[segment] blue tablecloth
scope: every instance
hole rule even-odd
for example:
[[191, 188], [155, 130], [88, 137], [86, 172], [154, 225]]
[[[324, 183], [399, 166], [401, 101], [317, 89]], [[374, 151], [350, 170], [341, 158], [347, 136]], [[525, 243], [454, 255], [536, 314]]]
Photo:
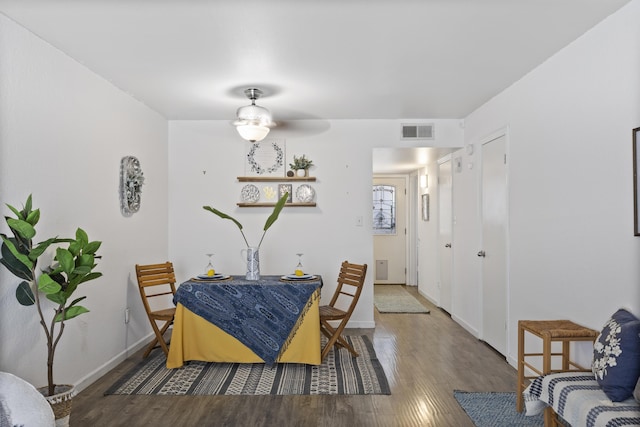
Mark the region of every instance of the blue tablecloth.
[[247, 281], [242, 277], [234, 276], [230, 280], [213, 282], [200, 281], [193, 279], [182, 283], [175, 294], [174, 303], [180, 303], [194, 313], [212, 323], [244, 344], [268, 364], [274, 364], [292, 336], [299, 321], [309, 307], [319, 295], [318, 289], [323, 284], [320, 275], [316, 280], [296, 282], [282, 282], [279, 276], [262, 276], [259, 281]]

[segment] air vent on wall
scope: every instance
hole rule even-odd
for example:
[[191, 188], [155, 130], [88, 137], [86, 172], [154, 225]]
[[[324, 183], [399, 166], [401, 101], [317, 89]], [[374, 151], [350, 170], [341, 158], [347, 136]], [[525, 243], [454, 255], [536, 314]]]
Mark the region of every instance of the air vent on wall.
[[402, 124], [402, 134], [401, 139], [406, 140], [415, 140], [430, 139], [434, 139], [434, 124]]

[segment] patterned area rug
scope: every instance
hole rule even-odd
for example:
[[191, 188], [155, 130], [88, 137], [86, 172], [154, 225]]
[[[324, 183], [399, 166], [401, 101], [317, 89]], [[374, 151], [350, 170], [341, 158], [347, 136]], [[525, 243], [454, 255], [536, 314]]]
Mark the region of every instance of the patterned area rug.
[[516, 398], [515, 393], [507, 392], [478, 393], [459, 391], [454, 391], [454, 396], [458, 402], [473, 422], [476, 427], [542, 427], [544, 423], [542, 415], [532, 416], [526, 416], [522, 413], [516, 412]]
[[365, 336], [348, 336], [347, 339], [361, 356], [354, 358], [345, 348], [331, 350], [322, 365], [316, 366], [300, 364], [277, 364], [272, 367], [262, 364], [212, 363], [192, 361], [177, 369], [166, 369], [166, 359], [163, 353], [157, 350], [126, 374], [107, 390], [104, 394], [183, 395], [315, 395], [324, 394], [343, 395], [390, 394], [390, 389], [386, 377], [369, 338]]
[[426, 308], [413, 296], [400, 285], [376, 285], [374, 288], [374, 304], [380, 313], [430, 313], [430, 311]]

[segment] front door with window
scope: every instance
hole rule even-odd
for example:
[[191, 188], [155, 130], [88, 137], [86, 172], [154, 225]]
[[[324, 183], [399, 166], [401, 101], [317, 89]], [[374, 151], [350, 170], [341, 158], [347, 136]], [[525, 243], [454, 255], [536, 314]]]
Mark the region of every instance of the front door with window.
[[374, 258], [375, 262], [374, 283], [379, 284], [406, 284], [406, 177], [390, 177], [376, 176], [373, 181], [372, 205], [374, 244]]

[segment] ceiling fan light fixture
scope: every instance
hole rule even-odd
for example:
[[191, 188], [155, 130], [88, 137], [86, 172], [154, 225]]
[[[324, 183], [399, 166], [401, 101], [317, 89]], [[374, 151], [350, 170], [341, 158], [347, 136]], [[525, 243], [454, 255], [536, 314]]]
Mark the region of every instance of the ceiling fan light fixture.
[[264, 139], [268, 134], [270, 130], [269, 127], [257, 125], [248, 124], [246, 125], [236, 125], [236, 128], [241, 137], [246, 140], [252, 142], [258, 142]]
[[255, 102], [262, 94], [261, 90], [254, 88], [244, 90], [245, 95], [251, 100], [251, 105], [239, 107], [236, 114], [237, 118], [233, 123], [242, 138], [251, 142], [258, 142], [265, 138], [268, 134], [271, 128], [276, 124], [272, 121], [271, 114], [266, 108], [256, 105]]

